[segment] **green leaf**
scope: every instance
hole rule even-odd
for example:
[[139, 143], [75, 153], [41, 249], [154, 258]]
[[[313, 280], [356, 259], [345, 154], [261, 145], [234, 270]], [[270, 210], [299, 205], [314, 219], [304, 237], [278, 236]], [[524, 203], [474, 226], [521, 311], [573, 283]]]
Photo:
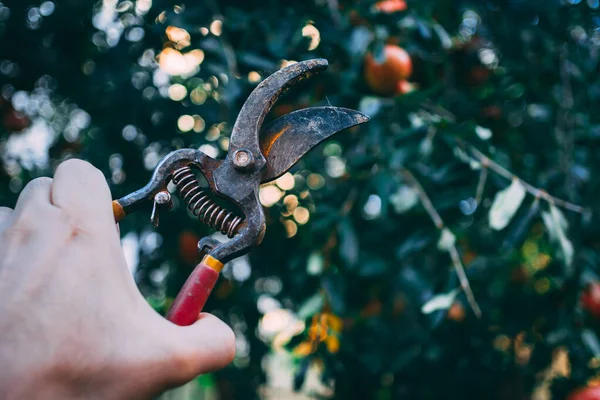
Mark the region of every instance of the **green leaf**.
[[361, 112], [369, 116], [369, 117], [373, 117], [377, 115], [381, 109], [382, 105], [381, 101], [378, 97], [370, 96], [366, 96], [361, 99], [358, 107]]
[[373, 33], [366, 27], [362, 26], [354, 29], [346, 46], [349, 53], [355, 56], [360, 56], [362, 57], [365, 53], [369, 45], [373, 39]]
[[341, 259], [345, 262], [346, 266], [351, 268], [356, 266], [359, 254], [359, 244], [357, 234], [349, 218], [344, 218], [339, 225], [340, 243], [339, 250]]
[[440, 238], [437, 245], [438, 249], [448, 251], [455, 245], [456, 239], [455, 235], [447, 228], [444, 228], [441, 233]]
[[539, 198], [536, 198], [529, 208], [522, 217], [517, 217], [518, 219], [513, 223], [514, 227], [507, 234], [502, 245], [502, 251], [513, 251], [517, 246], [522, 245], [534, 219], [538, 215], [540, 202]]
[[453, 45], [452, 40], [450, 36], [446, 30], [445, 31], [444, 27], [439, 24], [435, 23], [433, 26], [433, 28], [439, 39], [441, 44], [442, 48], [447, 49], [445, 50], [452, 48]]
[[469, 156], [465, 151], [460, 148], [456, 147], [455, 149], [454, 147], [454, 155], [460, 160], [465, 163], [469, 164], [470, 168], [473, 170], [477, 170], [481, 169], [481, 163], [478, 161]]
[[418, 196], [415, 190], [408, 186], [404, 185], [399, 187], [397, 191], [391, 195], [389, 199], [395, 210], [399, 215], [408, 211], [416, 205], [418, 201]]
[[293, 383], [293, 387], [295, 391], [299, 391], [302, 387], [305, 381], [307, 374], [308, 369], [312, 360], [308, 356], [307, 358], [302, 359], [298, 368], [294, 376]]
[[386, 268], [386, 264], [384, 260], [376, 255], [371, 253], [366, 253], [361, 255], [359, 275], [365, 277], [370, 277], [374, 276], [379, 275], [385, 272]]
[[448, 293], [436, 295], [424, 304], [421, 308], [421, 312], [425, 314], [429, 314], [435, 311], [442, 310], [450, 308], [454, 301], [457, 295], [460, 291], [460, 288], [457, 288], [452, 291]]
[[204, 374], [197, 377], [196, 380], [201, 387], [206, 388], [214, 388], [215, 386], [215, 382], [214, 378], [212, 374]]
[[489, 221], [490, 227], [496, 230], [502, 230], [508, 225], [518, 210], [525, 196], [526, 191], [524, 187], [518, 179], [514, 178], [510, 186], [503, 190], [499, 191], [496, 195], [489, 214]]
[[320, 275], [323, 269], [323, 258], [319, 251], [315, 251], [310, 254], [307, 263], [307, 273], [312, 276], [316, 275]]
[[551, 204], [550, 207], [550, 212], [542, 212], [542, 219], [548, 231], [551, 241], [558, 243], [560, 247], [563, 260], [568, 268], [572, 265], [574, 250], [573, 245], [566, 235], [566, 231], [568, 228], [568, 222], [562, 213], [555, 205]]
[[426, 158], [430, 156], [433, 150], [433, 142], [430, 137], [425, 137], [421, 142], [419, 146], [419, 152], [422, 157]]
[[327, 297], [328, 303], [332, 310], [336, 314], [341, 314], [345, 312], [345, 307], [346, 305], [344, 300], [345, 284], [344, 278], [341, 274], [328, 271], [321, 281], [321, 285]]
[[492, 136], [492, 132], [490, 129], [479, 126], [476, 126], [475, 131], [478, 137], [483, 140], [487, 140], [491, 138]]
[[401, 260], [410, 255], [422, 250], [427, 246], [428, 246], [433, 239], [432, 235], [429, 231], [421, 230], [411, 234], [405, 239], [401, 246], [397, 249], [396, 254], [396, 259]]
[[298, 311], [297, 314], [299, 319], [304, 320], [309, 317], [315, 314], [321, 310], [324, 304], [324, 298], [321, 293], [316, 293], [305, 301]]
[[586, 346], [593, 355], [595, 357], [600, 357], [600, 343], [596, 334], [592, 331], [588, 329], [584, 329], [581, 334], [582, 340]]

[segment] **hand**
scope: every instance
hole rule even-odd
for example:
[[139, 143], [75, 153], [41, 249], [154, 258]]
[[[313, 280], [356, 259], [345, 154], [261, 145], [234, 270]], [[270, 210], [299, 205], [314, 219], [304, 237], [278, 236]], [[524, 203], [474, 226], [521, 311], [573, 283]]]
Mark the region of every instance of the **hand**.
[[230, 328], [214, 316], [202, 313], [193, 326], [179, 327], [166, 320], [150, 307], [138, 290], [125, 262], [111, 208], [111, 196], [103, 175], [89, 164], [78, 160], [70, 160], [58, 166], [54, 179], [40, 178], [32, 181], [23, 190], [14, 210], [0, 207], [0, 389], [3, 399], [136, 399], [149, 398], [169, 388], [183, 384], [200, 374], [224, 367], [231, 362], [235, 354], [234, 335]]

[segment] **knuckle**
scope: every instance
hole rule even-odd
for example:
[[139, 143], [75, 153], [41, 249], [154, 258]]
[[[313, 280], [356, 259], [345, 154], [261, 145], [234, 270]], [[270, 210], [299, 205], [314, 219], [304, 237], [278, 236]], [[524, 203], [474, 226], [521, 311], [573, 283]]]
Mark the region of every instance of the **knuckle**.
[[77, 217], [70, 209], [65, 209], [56, 207], [52, 207], [52, 208], [46, 216], [44, 223], [49, 226], [52, 226], [64, 233], [71, 235], [79, 230], [81, 225], [81, 221]]
[[37, 207], [25, 207], [20, 213], [16, 214], [12, 225], [18, 230], [32, 231], [42, 229], [56, 232], [58, 228], [61, 228], [70, 226], [70, 218], [61, 210], [49, 204], [44, 204]]
[[51, 226], [65, 227], [69, 227], [74, 225], [73, 220], [69, 213], [64, 210], [60, 209], [56, 207], [49, 207], [48, 211], [46, 215], [46, 223]]

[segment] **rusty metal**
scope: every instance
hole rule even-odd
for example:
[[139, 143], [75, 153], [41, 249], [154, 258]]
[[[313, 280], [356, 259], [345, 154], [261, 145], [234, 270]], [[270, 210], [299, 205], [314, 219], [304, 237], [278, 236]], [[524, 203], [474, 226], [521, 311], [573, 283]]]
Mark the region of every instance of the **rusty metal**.
[[[232, 131], [227, 155], [224, 160], [215, 160], [199, 150], [183, 149], [171, 152], [159, 162], [148, 184], [141, 189], [116, 201], [115, 210], [119, 210], [119, 218], [133, 212], [148, 201], [153, 202], [152, 223], [158, 225], [160, 210], [173, 205], [167, 187], [169, 182], [173, 182], [191, 214], [214, 229], [228, 236], [232, 240], [222, 243], [212, 238], [204, 238], [199, 243], [199, 249], [205, 251], [216, 260], [223, 263], [247, 253], [262, 242], [266, 228], [264, 213], [259, 201], [259, 186], [278, 178], [291, 168], [305, 154], [315, 146], [339, 131], [367, 122], [370, 118], [359, 112], [339, 107], [312, 107], [287, 114], [262, 127], [265, 117], [282, 93], [298, 82], [326, 69], [328, 65], [327, 60], [317, 59], [297, 63], [275, 72], [255, 88], [241, 109]], [[217, 204], [213, 196], [224, 198], [234, 205], [235, 210], [227, 209]], [[194, 171], [202, 174], [208, 183], [208, 188], [201, 188]]]
[[217, 204], [210, 198], [209, 194], [201, 188], [191, 168], [186, 166], [181, 168], [174, 172], [173, 178], [173, 182], [177, 187], [179, 192], [191, 213], [202, 222], [217, 230], [231, 238], [238, 232], [242, 218], [227, 210]]

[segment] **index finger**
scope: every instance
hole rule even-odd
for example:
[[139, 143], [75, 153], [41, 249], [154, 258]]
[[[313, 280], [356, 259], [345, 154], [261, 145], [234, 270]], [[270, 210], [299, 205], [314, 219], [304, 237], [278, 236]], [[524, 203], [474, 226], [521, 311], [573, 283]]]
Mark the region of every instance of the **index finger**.
[[110, 226], [114, 230], [114, 219], [111, 202], [111, 194], [107, 183], [102, 173], [90, 164], [81, 160], [71, 159], [60, 164], [55, 173], [52, 191], [52, 203], [67, 212], [74, 220], [77, 225], [85, 230], [93, 230]]

